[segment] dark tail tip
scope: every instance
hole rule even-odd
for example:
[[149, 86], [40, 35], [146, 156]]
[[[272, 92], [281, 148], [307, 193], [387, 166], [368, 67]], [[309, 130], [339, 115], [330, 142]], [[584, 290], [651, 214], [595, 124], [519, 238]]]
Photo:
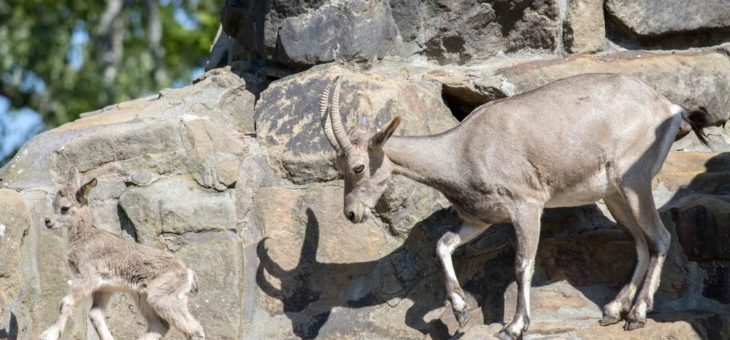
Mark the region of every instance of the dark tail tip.
[[706, 111], [704, 107], [700, 107], [698, 110], [692, 111], [687, 114], [686, 118], [688, 122], [691, 126], [692, 130], [698, 138], [702, 144], [709, 147], [708, 137], [703, 130], [711, 125], [711, 120], [709, 115]]

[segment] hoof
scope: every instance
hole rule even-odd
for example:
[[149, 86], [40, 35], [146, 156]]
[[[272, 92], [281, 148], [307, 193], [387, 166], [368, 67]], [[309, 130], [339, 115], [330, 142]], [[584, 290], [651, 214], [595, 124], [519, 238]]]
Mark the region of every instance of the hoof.
[[641, 328], [645, 326], [645, 321], [634, 321], [630, 320], [626, 322], [624, 326], [624, 330], [629, 331], [630, 331]]
[[514, 340], [518, 338], [516, 337], [515, 337], [510, 334], [505, 330], [504, 329], [499, 332], [500, 333], [495, 334], [495, 338], [496, 337], [501, 340]]
[[60, 336], [60, 332], [53, 328], [45, 331], [41, 334], [40, 339], [43, 340], [57, 340]]
[[454, 313], [457, 320], [459, 324], [460, 328], [464, 328], [468, 322], [471, 318], [470, 312], [466, 309], [463, 311], [458, 311], [454, 310]]
[[610, 325], [615, 324], [621, 321], [621, 318], [619, 317], [607, 315], [604, 315], [602, 319], [598, 323], [602, 326], [606, 326]]

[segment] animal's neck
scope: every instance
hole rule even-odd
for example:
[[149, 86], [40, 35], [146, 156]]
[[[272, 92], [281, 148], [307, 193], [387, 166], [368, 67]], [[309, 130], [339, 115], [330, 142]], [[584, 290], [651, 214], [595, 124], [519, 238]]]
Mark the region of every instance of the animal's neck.
[[385, 154], [394, 166], [394, 174], [402, 175], [442, 191], [452, 184], [455, 164], [453, 155], [455, 151], [454, 145], [449, 140], [450, 136], [446, 134], [414, 137], [398, 136], [393, 136], [385, 144]]
[[81, 238], [94, 228], [91, 216], [91, 212], [88, 207], [84, 207], [75, 212], [75, 216], [74, 221], [69, 228], [68, 236], [70, 240], [75, 240]]

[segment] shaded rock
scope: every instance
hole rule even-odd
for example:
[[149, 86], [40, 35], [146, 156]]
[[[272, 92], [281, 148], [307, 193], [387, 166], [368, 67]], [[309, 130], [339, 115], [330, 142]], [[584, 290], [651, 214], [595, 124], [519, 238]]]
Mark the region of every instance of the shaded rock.
[[599, 51], [603, 48], [605, 41], [605, 28], [603, 8], [604, 1], [600, 0], [568, 0], [568, 7], [564, 24], [564, 41], [566, 50], [572, 53], [582, 53]]
[[509, 96], [501, 87], [501, 79], [493, 78], [481, 79], [463, 74], [451, 73], [441, 70], [428, 73], [422, 77], [425, 80], [431, 80], [441, 83], [442, 87], [442, 97], [458, 120], [462, 120], [477, 107], [494, 100]]
[[396, 134], [409, 135], [423, 135], [441, 132], [455, 125], [456, 121], [442, 102], [438, 93], [426, 83], [421, 83], [395, 78], [386, 78], [376, 73], [357, 72], [336, 66], [315, 68], [275, 82], [264, 92], [256, 106], [257, 139], [266, 147], [271, 164], [279, 170], [281, 175], [296, 183], [330, 180], [337, 178], [339, 174], [334, 165], [334, 151], [324, 136], [319, 109], [320, 96], [326, 85], [338, 75], [343, 77], [340, 108], [346, 128], [354, 126], [358, 111], [364, 113], [368, 118], [372, 132], [384, 125], [396, 114], [402, 117], [402, 123]]
[[730, 261], [730, 225], [727, 218], [730, 217], [730, 202], [726, 202], [726, 206], [721, 209], [716, 209], [710, 210], [703, 205], [697, 205], [681, 209], [677, 209], [672, 211], [673, 218], [675, 222], [680, 243], [685, 253], [689, 259], [694, 261], [703, 260], [723, 260]]
[[571, 284], [581, 286], [599, 284], [622, 285], [628, 281], [632, 272], [636, 256], [634, 250], [633, 241], [627, 238], [623, 231], [616, 229], [610, 230], [600, 230], [569, 238], [543, 239], [540, 244], [539, 257], [536, 262], [536, 276], [550, 281], [561, 280], [568, 280]]
[[234, 198], [231, 192], [216, 193], [203, 191], [194, 182], [181, 178], [170, 178], [156, 182], [149, 186], [128, 189], [119, 197], [119, 204], [135, 227], [138, 238], [142, 243], [152, 243], [161, 233], [181, 234], [213, 230], [236, 230], [236, 216]]
[[555, 80], [583, 73], [621, 73], [634, 75], [645, 81], [676, 104], [692, 108], [704, 106], [712, 117], [713, 124], [720, 124], [730, 117], [730, 59], [725, 55], [710, 51], [689, 51], [691, 52], [673, 53], [622, 52], [604, 55], [581, 55], [564, 58], [524, 63], [500, 69], [496, 72], [514, 85], [515, 93], [525, 92]]
[[498, 1], [487, 3], [470, 0], [461, 0], [456, 2], [399, 0], [393, 1], [367, 1], [359, 0], [306, 2], [275, 1], [267, 5], [261, 3], [230, 0], [225, 3], [221, 17], [223, 30], [244, 48], [238, 60], [262, 59], [296, 68], [339, 60], [372, 59], [385, 56], [409, 56], [420, 54], [441, 61], [461, 61], [494, 55], [500, 51], [539, 50], [551, 51], [557, 47], [559, 16], [557, 1], [545, 0], [512, 2]]
[[654, 179], [655, 196], [660, 196], [656, 203], [660, 206], [674, 197], [679, 193], [681, 197], [681, 190], [689, 192], [716, 194], [730, 194], [730, 187], [728, 183], [730, 176], [730, 154], [726, 153], [675, 152], [670, 152], [661, 170]]
[[715, 29], [730, 29], [730, 8], [725, 0], [708, 0], [699, 2], [646, 0], [606, 0], [606, 8], [609, 15], [620, 24], [622, 28], [635, 35], [648, 37], [664, 35], [673, 33], [698, 32]]

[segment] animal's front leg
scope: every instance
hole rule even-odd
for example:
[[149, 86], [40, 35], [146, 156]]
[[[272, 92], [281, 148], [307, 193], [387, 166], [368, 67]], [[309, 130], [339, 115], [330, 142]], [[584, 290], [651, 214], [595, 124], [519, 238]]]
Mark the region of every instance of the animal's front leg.
[[60, 337], [65, 327], [68, 317], [73, 313], [73, 308], [92, 292], [92, 284], [93, 280], [87, 279], [79, 279], [74, 282], [68, 295], [67, 295], [62, 299], [59, 313], [59, 317], [55, 323], [41, 334], [40, 340], [55, 340]]
[[520, 337], [524, 331], [528, 329], [530, 322], [530, 292], [532, 276], [534, 271], [534, 263], [539, 240], [540, 228], [540, 218], [542, 211], [542, 206], [522, 206], [518, 211], [513, 221], [516, 237], [516, 255], [515, 264], [516, 268], [517, 296], [517, 306], [515, 314], [511, 321], [497, 334], [497, 337], [503, 340], [516, 339]]
[[487, 229], [487, 225], [478, 225], [474, 226], [467, 224], [462, 224], [457, 233], [451, 232], [445, 233], [439, 240], [437, 244], [437, 254], [441, 262], [444, 273], [446, 289], [447, 289], [447, 297], [451, 303], [452, 308], [458, 322], [462, 328], [469, 319], [468, 311], [468, 307], [465, 300], [465, 296], [456, 276], [452, 260], [452, 254], [457, 247], [470, 241]]

